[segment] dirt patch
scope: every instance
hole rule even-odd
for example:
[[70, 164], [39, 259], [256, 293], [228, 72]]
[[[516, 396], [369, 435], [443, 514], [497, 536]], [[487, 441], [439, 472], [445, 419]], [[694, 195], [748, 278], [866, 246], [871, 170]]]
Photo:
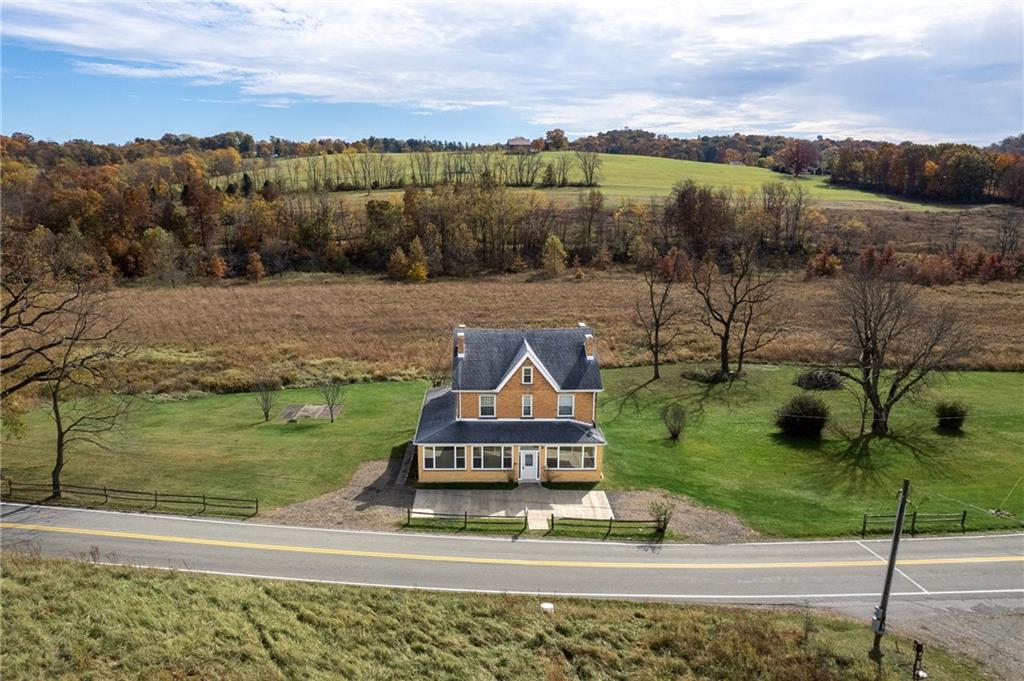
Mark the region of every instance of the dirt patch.
[[412, 505], [416, 490], [412, 486], [393, 484], [402, 462], [401, 458], [393, 457], [389, 460], [366, 462], [359, 467], [346, 487], [320, 496], [316, 498], [280, 508], [259, 516], [255, 521], [316, 527], [385, 530], [393, 530], [406, 518], [406, 509]]
[[607, 495], [612, 509], [617, 518], [633, 519], [649, 517], [649, 505], [655, 501], [670, 501], [675, 507], [669, 526], [670, 531], [683, 540], [698, 543], [731, 543], [752, 541], [762, 538], [760, 534], [747, 526], [735, 516], [729, 513], [712, 509], [698, 504], [688, 498], [671, 494], [662, 490], [644, 490], [640, 491], [608, 491]]

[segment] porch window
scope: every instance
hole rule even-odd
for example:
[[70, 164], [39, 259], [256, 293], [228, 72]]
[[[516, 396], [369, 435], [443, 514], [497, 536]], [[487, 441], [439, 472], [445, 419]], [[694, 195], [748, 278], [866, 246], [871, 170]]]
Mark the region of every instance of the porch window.
[[533, 418], [533, 406], [532, 395], [522, 395], [522, 405], [521, 414], [522, 418]]
[[429, 446], [424, 448], [424, 456], [423, 463], [424, 469], [437, 470], [464, 470], [466, 466], [465, 447], [461, 446]]
[[493, 394], [481, 394], [479, 397], [479, 418], [494, 418], [496, 415], [496, 409], [495, 405], [496, 401], [496, 396]]
[[575, 396], [572, 394], [558, 394], [558, 401], [557, 416], [563, 418], [572, 418], [574, 415], [574, 400]]
[[522, 366], [522, 384], [533, 384], [533, 368], [530, 366]]
[[474, 470], [508, 470], [512, 468], [512, 463], [513, 459], [511, 446], [474, 446], [472, 449], [472, 465]]
[[592, 470], [596, 469], [596, 448], [592, 446], [560, 446], [560, 447], [547, 447], [546, 467], [549, 469]]

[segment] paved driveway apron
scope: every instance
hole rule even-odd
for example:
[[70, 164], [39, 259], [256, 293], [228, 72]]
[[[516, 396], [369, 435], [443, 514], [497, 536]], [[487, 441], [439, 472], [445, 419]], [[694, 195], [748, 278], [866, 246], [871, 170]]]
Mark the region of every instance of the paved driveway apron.
[[413, 507], [414, 511], [443, 514], [503, 517], [522, 517], [526, 513], [529, 529], [547, 530], [549, 516], [597, 519], [606, 519], [614, 517], [606, 494], [602, 491], [550, 489], [537, 485], [521, 485], [516, 488], [505, 490], [417, 490]]

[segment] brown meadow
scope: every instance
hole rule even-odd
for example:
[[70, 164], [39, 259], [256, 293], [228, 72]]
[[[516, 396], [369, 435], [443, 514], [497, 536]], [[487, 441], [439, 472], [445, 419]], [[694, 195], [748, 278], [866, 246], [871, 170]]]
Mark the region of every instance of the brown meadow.
[[[317, 382], [329, 371], [352, 380], [397, 379], [424, 375], [431, 368], [446, 363], [450, 330], [459, 324], [488, 327], [567, 326], [583, 320], [597, 329], [602, 362], [606, 367], [648, 363], [647, 354], [638, 349], [633, 307], [641, 285], [635, 274], [620, 271], [588, 273], [584, 279], [532, 280], [526, 275], [497, 276], [470, 280], [438, 280], [420, 284], [395, 284], [370, 275], [309, 275], [267, 280], [257, 285], [234, 284], [169, 288], [130, 287], [113, 291], [113, 302], [130, 316], [134, 331], [145, 344], [126, 369], [139, 389], [163, 392], [244, 390], [258, 377], [271, 374], [290, 384]], [[935, 306], [950, 306], [971, 322], [976, 342], [960, 368], [1010, 370], [1024, 370], [1024, 283], [967, 283], [921, 290], [925, 299]], [[755, 357], [761, 361], [810, 363], [828, 358], [832, 344], [829, 316], [832, 281], [806, 280], [796, 274], [786, 277], [781, 292], [788, 318], [786, 334]], [[687, 315], [682, 334], [670, 356], [673, 361], [704, 361], [714, 357], [714, 339], [696, 324], [695, 312]]]

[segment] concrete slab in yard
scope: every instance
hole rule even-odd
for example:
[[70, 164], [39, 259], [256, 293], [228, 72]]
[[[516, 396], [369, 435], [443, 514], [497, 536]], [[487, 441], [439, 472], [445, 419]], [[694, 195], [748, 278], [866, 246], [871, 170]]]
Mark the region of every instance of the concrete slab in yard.
[[470, 490], [417, 490], [413, 507], [413, 511], [443, 514], [463, 514], [499, 517], [522, 517], [526, 512], [529, 529], [547, 529], [550, 515], [579, 518], [606, 519], [614, 517], [606, 494], [602, 491], [550, 489], [537, 485], [521, 485], [515, 489], [505, 490], [474, 489]]

